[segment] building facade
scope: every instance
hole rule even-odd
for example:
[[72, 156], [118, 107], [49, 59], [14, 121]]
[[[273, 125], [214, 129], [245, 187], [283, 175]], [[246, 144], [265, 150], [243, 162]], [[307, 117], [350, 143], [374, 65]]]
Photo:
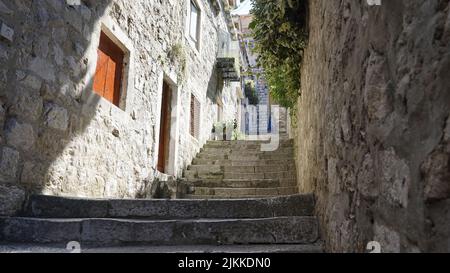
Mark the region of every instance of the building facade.
[[217, 68], [220, 32], [230, 33], [227, 11], [236, 3], [219, 0], [180, 0], [158, 1], [136, 0], [69, 1], [59, 0], [28, 1], [24, 0], [7, 1], [0, 0], [0, 17], [3, 30], [0, 47], [0, 214], [12, 213], [16, 199], [21, 199], [28, 192], [89, 197], [147, 197], [152, 181], [170, 176], [179, 177], [203, 144], [210, 138], [213, 124], [218, 121], [234, 120], [238, 115], [241, 95], [239, 82], [228, 81]]
[[254, 46], [254, 41], [250, 27], [253, 18], [250, 12], [252, 7], [252, 0], [244, 0], [232, 13], [233, 19], [235, 27], [238, 31], [238, 35], [242, 54], [242, 69], [246, 72], [242, 79], [243, 90], [246, 83], [251, 82], [255, 89], [258, 100], [258, 105], [252, 105], [248, 100], [243, 103], [242, 119], [244, 124], [242, 125], [241, 129], [246, 135], [251, 136], [268, 135], [272, 131], [271, 121], [271, 105], [268, 86], [263, 74], [264, 72], [257, 62], [258, 55], [253, 52]]

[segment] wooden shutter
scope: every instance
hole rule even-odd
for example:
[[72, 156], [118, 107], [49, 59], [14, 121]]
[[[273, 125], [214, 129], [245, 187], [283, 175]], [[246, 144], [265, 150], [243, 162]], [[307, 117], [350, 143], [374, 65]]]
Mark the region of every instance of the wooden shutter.
[[98, 56], [96, 72], [94, 80], [94, 91], [101, 96], [118, 106], [120, 102], [123, 64], [125, 53], [102, 31], [100, 38], [100, 43], [98, 49]]

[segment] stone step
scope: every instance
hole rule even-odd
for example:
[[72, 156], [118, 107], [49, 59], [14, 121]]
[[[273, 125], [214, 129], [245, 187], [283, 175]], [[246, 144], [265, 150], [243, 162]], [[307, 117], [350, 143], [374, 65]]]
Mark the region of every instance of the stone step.
[[[231, 154], [224, 158], [233, 161], [249, 161], [270, 160], [292, 160], [294, 159], [293, 155], [289, 154], [264, 154], [260, 155], [250, 154]], [[215, 158], [212, 156], [208, 158]], [[222, 159], [217, 157], [216, 157], [216, 159]], [[201, 158], [205, 158], [203, 157], [201, 156]]]
[[[263, 172], [251, 173], [243, 173], [225, 172], [223, 175], [224, 179], [295, 179], [296, 177], [296, 173], [292, 171], [288, 171], [278, 172], [274, 170], [276, 169], [268, 169]], [[198, 172], [198, 176], [201, 177], [207, 174], [199, 173]]]
[[[262, 172], [281, 171], [288, 171], [296, 173], [296, 167], [293, 161], [291, 162], [293, 163], [275, 164], [269, 164], [262, 166], [255, 166], [255, 172], [257, 173]], [[229, 168], [233, 168], [236, 166], [232, 166]]]
[[184, 173], [184, 179], [191, 180], [203, 179], [214, 180], [220, 180], [224, 179], [224, 174], [223, 172], [215, 173], [199, 173], [198, 171], [194, 170], [186, 170]]
[[286, 187], [264, 188], [220, 188], [198, 187], [194, 187], [195, 192], [191, 195], [208, 196], [214, 196], [228, 198], [245, 198], [251, 196], [259, 196], [257, 197], [265, 196], [269, 197], [274, 196], [278, 196], [291, 195], [298, 194], [298, 187]]
[[211, 179], [199, 179], [201, 178], [189, 179], [185, 178], [182, 180], [185, 184], [200, 187], [211, 187], [215, 188], [219, 187], [236, 188], [260, 188], [283, 187], [298, 187], [297, 179], [293, 178], [273, 179]]
[[263, 159], [280, 159], [278, 158], [287, 159], [294, 159], [294, 153], [292, 152], [287, 153], [275, 151], [276, 152], [256, 152], [245, 150], [240, 150], [242, 151], [237, 151], [229, 153], [221, 152], [202, 152], [196, 155], [198, 158], [221, 159], [249, 158], [250, 157], [256, 158], [256, 160]]
[[[242, 172], [235, 172], [222, 170], [222, 168], [215, 170], [213, 167], [211, 171], [204, 168], [199, 168], [191, 167], [191, 169], [184, 172], [184, 177], [189, 180], [204, 179], [211, 180], [236, 179], [247, 180], [252, 179], [256, 180], [273, 179], [296, 179], [296, 174], [295, 170], [281, 171], [277, 171], [277, 168], [267, 168], [263, 170], [258, 168], [261, 172], [250, 172], [246, 173]], [[247, 169], [252, 170], [248, 167], [240, 169]]]
[[204, 172], [208, 172], [215, 173], [219, 174], [224, 172], [225, 171], [225, 167], [220, 165], [208, 165], [204, 164], [206, 165], [192, 165], [188, 166], [187, 170], [189, 171]]
[[287, 147], [281, 147], [278, 149], [274, 151], [265, 151], [261, 150], [261, 147], [251, 148], [246, 147], [246, 149], [234, 149], [230, 147], [208, 147], [201, 149], [200, 153], [211, 154], [242, 154], [246, 153], [255, 154], [294, 154], [294, 149], [290, 147], [286, 148]]
[[277, 159], [259, 160], [240, 160], [218, 159], [212, 159], [198, 158], [194, 158], [192, 164], [195, 165], [209, 165], [232, 166], [259, 166], [263, 167], [270, 166], [276, 167], [282, 165], [295, 166], [295, 162], [293, 158], [284, 160]]
[[[226, 253], [238, 254], [242, 253], [246, 254], [281, 253], [323, 253], [323, 247], [321, 243], [316, 243], [312, 244], [289, 244], [243, 245], [186, 245], [164, 246], [134, 246], [112, 247], [86, 247], [81, 244], [81, 253], [120, 253], [145, 253], [149, 254], [153, 253], [176, 254], [190, 254], [217, 253], [221, 254]], [[4, 245], [0, 245], [0, 253], [22, 254], [27, 253], [48, 254], [46, 253], [64, 254], [69, 252], [66, 248], [66, 244], [58, 244], [54, 245], [42, 244], [8, 244]]]
[[[277, 179], [245, 179], [247, 180], [239, 179], [224, 179], [220, 180], [212, 179], [194, 179], [190, 180], [184, 180], [184, 183], [198, 187], [204, 187], [217, 188], [221, 187], [232, 188], [267, 188], [280, 187], [280, 181]], [[296, 186], [296, 183], [294, 183], [290, 186]]]
[[90, 199], [72, 198], [37, 195], [31, 196], [23, 216], [30, 217], [57, 218], [121, 218], [144, 219], [184, 219], [207, 218], [259, 218], [285, 216], [309, 216], [313, 215], [314, 203], [314, 196], [307, 194], [305, 195], [296, 195], [280, 197], [248, 200], [244, 199], [227, 201], [185, 200], [160, 200], [156, 199], [148, 200], [139, 200], [127, 199], [123, 200], [109, 199]]
[[285, 160], [290, 159], [294, 159], [294, 153], [266, 152], [255, 152], [243, 150], [238, 152], [224, 153], [200, 152], [202, 153], [197, 154], [197, 158], [204, 158], [214, 160], [222, 159], [239, 160], [249, 160], [253, 161], [263, 159], [280, 159]]
[[292, 159], [293, 161], [293, 154], [265, 154], [243, 153], [221, 154], [219, 154], [199, 153], [196, 157], [200, 159], [215, 160], [228, 160], [226, 159], [233, 161], [256, 161], [268, 159], [273, 160], [288, 160]]
[[[241, 140], [237, 141], [208, 141], [205, 146], [206, 147], [228, 147], [243, 147], [245, 148], [249, 146], [251, 147], [256, 145], [261, 146], [262, 144], [266, 144], [270, 143], [269, 141], [251, 140]], [[287, 139], [283, 137], [281, 137], [279, 141], [280, 147], [291, 147], [295, 144], [294, 143], [292, 139]]]
[[178, 220], [143, 220], [121, 219], [56, 219], [34, 218], [0, 218], [0, 241], [12, 243], [66, 243], [72, 241], [77, 241], [86, 246], [113, 246], [153, 244], [158, 245], [180, 245], [213, 244], [225, 245], [236, 244], [308, 244], [315, 243], [318, 239], [318, 222], [315, 217], [303, 216], [295, 216], [293, 217], [280, 217], [257, 219], [200, 219]]

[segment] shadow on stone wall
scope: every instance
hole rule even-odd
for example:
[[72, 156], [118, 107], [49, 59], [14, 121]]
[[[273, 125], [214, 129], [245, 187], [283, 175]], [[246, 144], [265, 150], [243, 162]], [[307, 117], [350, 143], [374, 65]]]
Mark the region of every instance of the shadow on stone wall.
[[59, 159], [68, 144], [77, 136], [83, 134], [95, 115], [100, 98], [92, 92], [92, 79], [86, 79], [88, 72], [88, 64], [97, 61], [87, 58], [87, 52], [95, 40], [95, 27], [100, 19], [105, 13], [112, 0], [94, 1], [82, 1], [81, 6], [68, 6], [64, 0], [36, 1], [2, 1], [10, 11], [0, 10], [1, 19], [15, 30], [13, 43], [0, 40], [0, 73], [1, 77], [0, 104], [0, 215], [13, 215], [21, 208], [23, 201], [29, 193], [42, 193], [47, 188], [55, 185], [49, 185], [47, 179], [50, 166]]
[[223, 90], [224, 87], [222, 78], [218, 74], [218, 70], [214, 67], [210, 78], [208, 82], [206, 97], [208, 99], [212, 102], [217, 104], [217, 99], [218, 97], [219, 99], [222, 94]]

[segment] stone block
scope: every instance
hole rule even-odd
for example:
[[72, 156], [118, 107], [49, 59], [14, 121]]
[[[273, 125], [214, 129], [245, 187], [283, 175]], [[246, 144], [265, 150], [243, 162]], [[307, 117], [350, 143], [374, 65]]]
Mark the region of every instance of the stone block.
[[400, 246], [401, 246], [400, 237], [399, 233], [384, 225], [379, 223], [375, 223], [374, 230], [374, 235], [375, 241], [379, 242], [381, 245], [381, 249], [382, 253], [398, 253], [401, 251]]
[[46, 80], [50, 82], [54, 82], [55, 80], [55, 69], [53, 65], [45, 59], [44, 59], [40, 57], [35, 57], [30, 61], [29, 66], [29, 70], [33, 72], [37, 75]]
[[45, 114], [45, 122], [46, 126], [47, 126], [54, 129], [62, 131], [66, 131], [68, 127], [69, 120], [68, 111], [64, 108], [57, 105], [53, 103], [46, 103], [44, 112]]
[[3, 14], [10, 15], [14, 14], [13, 10], [12, 10], [9, 8], [8, 7], [3, 1], [0, 1], [0, 13]]
[[43, 100], [38, 93], [29, 91], [23, 90], [19, 90], [14, 100], [13, 106], [10, 108], [10, 112], [12, 115], [16, 115], [30, 121], [35, 121], [40, 118], [43, 110]]
[[17, 174], [19, 161], [19, 152], [13, 149], [6, 147], [2, 148], [2, 152], [0, 164], [0, 180], [7, 181], [13, 179], [15, 179]]
[[20, 123], [14, 118], [10, 119], [6, 122], [5, 130], [5, 134], [6, 138], [8, 144], [19, 150], [28, 151], [34, 146], [36, 139], [36, 134], [33, 128], [30, 124]]
[[45, 164], [42, 164], [42, 162], [25, 162], [22, 171], [21, 175], [20, 182], [23, 185], [34, 185], [39, 186], [43, 184], [44, 182], [47, 169], [45, 168]]
[[449, 155], [442, 150], [441, 151], [437, 150], [428, 157], [426, 161], [422, 164], [421, 169], [424, 176], [425, 182], [425, 199], [428, 201], [433, 201], [444, 200], [450, 198], [450, 184]]
[[0, 131], [3, 128], [6, 117], [6, 110], [4, 106], [3, 102], [0, 97]]
[[[20, 212], [24, 204], [26, 195], [24, 190], [17, 186], [9, 184], [0, 184], [0, 216], [13, 216]], [[1, 234], [1, 229], [0, 232]]]
[[381, 155], [382, 173], [381, 180], [382, 178], [382, 189], [384, 197], [393, 205], [398, 205], [405, 209], [408, 205], [409, 193], [409, 189], [411, 181], [411, 176], [409, 167], [404, 160], [398, 157], [398, 156], [393, 148], [384, 151]]

